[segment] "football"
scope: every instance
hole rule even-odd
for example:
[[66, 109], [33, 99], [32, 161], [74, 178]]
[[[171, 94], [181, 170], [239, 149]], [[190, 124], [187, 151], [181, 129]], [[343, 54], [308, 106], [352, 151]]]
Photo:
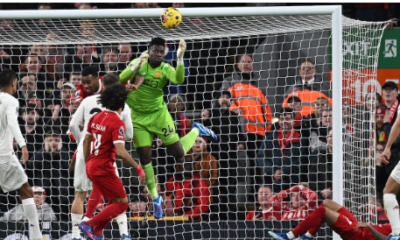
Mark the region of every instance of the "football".
[[182, 21], [182, 16], [180, 12], [176, 9], [172, 7], [170, 7], [164, 10], [163, 11], [160, 17], [162, 25], [167, 28], [169, 29], [178, 27]]

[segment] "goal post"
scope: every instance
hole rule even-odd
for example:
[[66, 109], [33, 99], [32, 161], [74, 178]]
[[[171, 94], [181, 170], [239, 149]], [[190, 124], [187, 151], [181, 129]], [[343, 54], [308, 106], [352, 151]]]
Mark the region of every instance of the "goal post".
[[[371, 23], [354, 20], [343, 17], [341, 6], [331, 6], [211, 8], [179, 8], [184, 20], [177, 29], [167, 29], [162, 26], [159, 19], [162, 9], [64, 10], [39, 11], [35, 10], [14, 11], [0, 11], [0, 21], [11, 20], [0, 26], [0, 45], [4, 49], [16, 49], [25, 52], [33, 45], [54, 45], [73, 58], [77, 51], [77, 46], [82, 44], [93, 45], [92, 50], [107, 47], [122, 43], [131, 43], [137, 56], [145, 49], [151, 37], [161, 36], [174, 46], [181, 39], [187, 40], [188, 46], [185, 60], [188, 64], [183, 96], [183, 101], [192, 103], [193, 107], [187, 110], [188, 115], [193, 115], [194, 120], [200, 121], [199, 112], [212, 105], [213, 97], [217, 97], [222, 80], [227, 78], [229, 69], [233, 69], [236, 63], [234, 59], [245, 53], [254, 54], [255, 75], [268, 99], [273, 103], [271, 107], [273, 114], [280, 109], [285, 93], [274, 89], [287, 88], [294, 83], [297, 75], [299, 59], [308, 58], [308, 54], [320, 61], [314, 65], [321, 73], [323, 81], [327, 82], [329, 73], [331, 81], [333, 117], [332, 125], [333, 133], [332, 182], [333, 200], [353, 210], [357, 205], [367, 203], [365, 199], [377, 195], [371, 182], [357, 179], [371, 178], [375, 182], [375, 175], [369, 171], [373, 166], [357, 166], [357, 162], [363, 162], [365, 154], [351, 153], [356, 161], [344, 165], [344, 141], [342, 114], [342, 101], [345, 97], [352, 107], [349, 111], [353, 114], [358, 113], [360, 104], [354, 97], [344, 95], [355, 90], [347, 87], [355, 85], [356, 80], [344, 77], [343, 73], [359, 67], [359, 78], [376, 78], [380, 41], [386, 23]], [[366, 40], [373, 42], [371, 56], [358, 57], [344, 56], [344, 41], [360, 43]], [[193, 223], [190, 233], [209, 234], [218, 223], [213, 223], [211, 216], [206, 225]], [[166, 154], [162, 155], [157, 152], [155, 158], [166, 162], [164, 176], [167, 181], [168, 169], [176, 167], [168, 162]], [[252, 177], [247, 173], [236, 177], [245, 179], [243, 183], [255, 188], [259, 187], [258, 182], [246, 182]], [[241, 239], [239, 231], [228, 226], [227, 233], [223, 228], [221, 235], [235, 233], [234, 239]], [[47, 34], [56, 30], [61, 37], [52, 42], [46, 41]], [[358, 119], [351, 114], [350, 119], [371, 124], [371, 119], [362, 118]], [[34, 20], [45, 19], [51, 23], [40, 27]], [[54, 72], [65, 78], [67, 64], [61, 63], [63, 72]], [[18, 70], [28, 54], [18, 56]], [[250, 166], [240, 165], [239, 160], [236, 167], [237, 173]], [[235, 196], [256, 194], [255, 192], [245, 193], [236, 190]], [[347, 178], [346, 171], [351, 175], [366, 171], [366, 176], [357, 175]], [[356, 200], [346, 199], [345, 191], [350, 195], [354, 192]], [[122, 174], [123, 181], [131, 182], [130, 175]], [[369, 29], [371, 34], [361, 39], [362, 32]], [[364, 184], [364, 190], [355, 190], [356, 184]], [[269, 72], [277, 71], [276, 79], [270, 76]], [[180, 230], [176, 239], [182, 239], [184, 233]], [[254, 234], [266, 238], [265, 231]], [[73, 46], [73, 53], [69, 53], [66, 46]], [[238, 218], [244, 214], [238, 211], [233, 213]], [[23, 100], [29, 96], [21, 94], [18, 100]], [[247, 224], [241, 224], [244, 233]], [[374, 141], [370, 133], [367, 140]], [[355, 33], [344, 31], [353, 28]], [[210, 152], [218, 157], [221, 153]], [[289, 40], [282, 39], [290, 35]], [[351, 150], [354, 150], [353, 139]], [[215, 239], [215, 233], [210, 233]], [[335, 240], [340, 238], [335, 234]], [[282, 46], [289, 43], [289, 47]]]

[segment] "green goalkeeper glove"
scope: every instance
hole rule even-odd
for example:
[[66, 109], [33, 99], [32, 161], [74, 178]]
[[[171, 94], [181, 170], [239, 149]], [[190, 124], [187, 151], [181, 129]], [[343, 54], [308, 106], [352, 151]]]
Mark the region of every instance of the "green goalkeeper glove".
[[177, 65], [182, 65], [184, 64], [183, 59], [184, 54], [186, 50], [186, 43], [182, 38], [179, 43], [179, 47], [177, 53]]
[[139, 58], [135, 65], [131, 67], [131, 71], [135, 73], [140, 69], [147, 60], [149, 56], [148, 51], [146, 51], [142, 53]]

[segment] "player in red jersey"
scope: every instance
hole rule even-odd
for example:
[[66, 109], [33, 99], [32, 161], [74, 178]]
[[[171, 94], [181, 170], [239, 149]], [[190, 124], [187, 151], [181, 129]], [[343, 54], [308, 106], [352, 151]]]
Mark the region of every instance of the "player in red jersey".
[[269, 234], [275, 239], [282, 240], [298, 238], [302, 233], [301, 239], [306, 240], [314, 239], [314, 237], [324, 222], [326, 221], [330, 228], [338, 234], [344, 240], [364, 240], [387, 239], [387, 237], [391, 232], [391, 228], [390, 224], [386, 224], [370, 225], [366, 223], [358, 223], [353, 214], [344, 207], [333, 201], [326, 198], [318, 209], [317, 209], [305, 219], [294, 229], [290, 232], [286, 233], [274, 233], [269, 230]]
[[104, 229], [112, 219], [127, 210], [129, 206], [126, 192], [121, 181], [115, 172], [114, 164], [117, 153], [124, 163], [136, 169], [140, 179], [140, 183], [144, 184], [145, 176], [143, 169], [131, 157], [125, 148], [125, 125], [120, 116], [125, 104], [127, 93], [123, 85], [115, 84], [104, 90], [99, 100], [105, 110], [90, 118], [83, 144], [84, 158], [86, 162], [86, 172], [94, 187], [100, 190], [101, 193], [109, 203], [102, 211], [90, 220], [79, 224], [79, 226], [84, 234], [91, 239], [96, 240], [103, 239], [101, 236]]

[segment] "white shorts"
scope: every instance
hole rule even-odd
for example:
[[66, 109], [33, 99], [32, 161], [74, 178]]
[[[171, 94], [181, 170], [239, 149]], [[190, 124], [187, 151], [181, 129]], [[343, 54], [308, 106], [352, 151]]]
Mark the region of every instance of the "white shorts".
[[[84, 159], [83, 150], [81, 152], [79, 148], [78, 147], [78, 151], [76, 155], [75, 169], [74, 172], [74, 187], [76, 191], [81, 192], [86, 192], [92, 189], [92, 184], [91, 180], [87, 177], [86, 170], [86, 164]], [[116, 163], [114, 163], [114, 167], [116, 168], [116, 172], [117, 176], [119, 176], [117, 168]]]
[[399, 161], [396, 166], [392, 171], [390, 175], [396, 182], [400, 184], [400, 161]]
[[24, 170], [18, 160], [16, 156], [13, 154], [14, 155], [10, 155], [10, 160], [6, 163], [0, 164], [0, 185], [2, 189], [4, 192], [8, 192], [20, 189], [28, 180]]
[[87, 177], [86, 170], [86, 165], [85, 163], [83, 151], [81, 151], [78, 147], [78, 151], [76, 155], [75, 169], [74, 172], [74, 187], [76, 191], [81, 192], [86, 192], [90, 190], [92, 186], [92, 184], [91, 180]]

